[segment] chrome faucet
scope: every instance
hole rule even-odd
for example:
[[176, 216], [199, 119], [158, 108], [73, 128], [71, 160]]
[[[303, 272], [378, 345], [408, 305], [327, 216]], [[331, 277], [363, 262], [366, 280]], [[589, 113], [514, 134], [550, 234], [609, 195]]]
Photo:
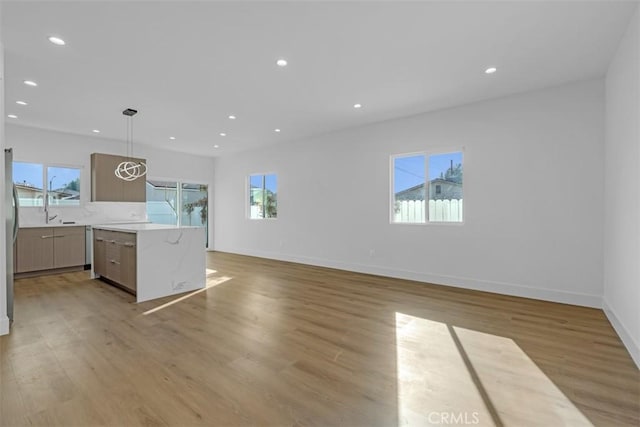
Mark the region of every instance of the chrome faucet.
[[49, 206], [48, 201], [46, 198], [44, 202], [44, 206], [45, 220], [46, 224], [49, 224], [50, 221], [58, 217], [58, 214], [51, 216], [49, 216]]

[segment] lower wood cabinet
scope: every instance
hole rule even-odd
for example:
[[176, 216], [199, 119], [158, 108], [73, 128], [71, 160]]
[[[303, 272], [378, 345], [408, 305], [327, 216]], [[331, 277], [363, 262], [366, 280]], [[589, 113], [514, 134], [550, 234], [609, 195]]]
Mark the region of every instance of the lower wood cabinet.
[[53, 247], [54, 241], [52, 228], [25, 228], [19, 229], [16, 244], [16, 273], [22, 273], [50, 269], [54, 268]]
[[24, 273], [62, 268], [84, 266], [85, 260], [85, 226], [69, 227], [49, 227], [23, 228], [19, 229], [15, 250], [15, 273]]
[[92, 248], [93, 255], [92, 266], [95, 273], [106, 277], [106, 261], [107, 257], [106, 252], [106, 240], [108, 231], [93, 229], [93, 250]]
[[94, 273], [111, 281], [119, 285], [126, 290], [132, 293], [136, 294], [136, 234], [106, 230], [94, 229], [93, 236], [94, 241], [93, 246], [94, 255], [93, 264]]
[[79, 227], [68, 227], [54, 228], [54, 268], [70, 267], [77, 266], [84, 266], [85, 262], [86, 238], [86, 231], [84, 226]]

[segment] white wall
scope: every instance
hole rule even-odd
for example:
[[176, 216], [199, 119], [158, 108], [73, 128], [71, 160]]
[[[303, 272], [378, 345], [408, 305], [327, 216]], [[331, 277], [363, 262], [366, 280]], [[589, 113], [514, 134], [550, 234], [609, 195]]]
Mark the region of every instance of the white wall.
[[[94, 137], [89, 135], [84, 136], [13, 125], [6, 125], [6, 145], [14, 148], [14, 161], [21, 161], [65, 165], [81, 166], [81, 207], [50, 208], [51, 215], [58, 214], [57, 220], [97, 223], [111, 221], [134, 221], [146, 219], [146, 208], [144, 203], [124, 203], [90, 202], [90, 154], [94, 152], [123, 155], [126, 151], [125, 142]], [[213, 158], [155, 149], [141, 144], [134, 144], [135, 156], [147, 159], [148, 177], [181, 180], [196, 183], [206, 184], [212, 189], [213, 169]], [[20, 212], [21, 224], [43, 224], [45, 219], [43, 208], [22, 208]], [[209, 221], [211, 225], [211, 212]]]
[[640, 155], [640, 7], [633, 17], [606, 76], [606, 128], [605, 163], [604, 289], [604, 308], [613, 325], [639, 366], [640, 360]]
[[[0, 151], [3, 157], [0, 163], [0, 176], [4, 178], [5, 171], [4, 168], [4, 150], [5, 146], [4, 127], [5, 114], [4, 113], [4, 49], [2, 41], [2, 32], [0, 27]], [[7, 316], [6, 285], [6, 267], [4, 260], [0, 263], [0, 336], [9, 333], [9, 320]], [[6, 209], [4, 185], [0, 186], [0, 260], [6, 259], [5, 241], [6, 235], [5, 227], [6, 215], [5, 209]], [[2, 22], [2, 4], [0, 1], [0, 22]]]
[[[590, 306], [601, 305], [603, 273], [602, 266], [603, 190], [604, 84], [599, 79], [366, 126], [223, 158], [216, 159], [214, 202], [214, 249], [391, 276]], [[441, 147], [452, 148], [466, 147], [464, 195], [466, 224], [462, 225], [401, 225], [389, 223], [389, 155]], [[278, 220], [246, 220], [246, 176], [251, 173], [278, 173]]]

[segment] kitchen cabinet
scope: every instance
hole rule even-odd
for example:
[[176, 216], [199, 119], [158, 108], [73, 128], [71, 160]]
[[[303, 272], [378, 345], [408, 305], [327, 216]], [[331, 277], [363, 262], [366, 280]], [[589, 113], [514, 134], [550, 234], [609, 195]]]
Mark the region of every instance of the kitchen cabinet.
[[25, 273], [63, 268], [84, 266], [85, 260], [85, 227], [45, 227], [23, 228], [19, 229], [15, 250], [16, 273]]
[[16, 244], [16, 253], [17, 257], [16, 264], [16, 273], [28, 272], [41, 270], [52, 269], [54, 264], [53, 249], [54, 240], [53, 239], [53, 228], [28, 228], [26, 229], [19, 229]]
[[106, 276], [106, 261], [107, 257], [106, 252], [106, 240], [110, 237], [109, 232], [102, 230], [93, 230], [93, 255], [92, 266], [95, 273]]
[[[135, 243], [130, 243], [124, 242], [120, 248], [120, 277], [122, 285], [126, 287], [135, 294], [137, 290], [136, 275], [136, 248]], [[131, 235], [135, 238], [135, 234]]]
[[53, 228], [54, 239], [54, 268], [60, 268], [78, 266], [84, 266], [85, 262], [85, 250], [86, 244], [85, 227], [75, 227]]
[[134, 294], [136, 293], [136, 234], [132, 233], [95, 229], [94, 232], [94, 249], [93, 270], [95, 274], [105, 278]]
[[91, 201], [126, 202], [146, 202], [146, 180], [142, 177], [132, 181], [126, 181], [117, 177], [114, 172], [118, 165], [123, 161], [146, 162], [145, 159], [98, 153], [91, 153]]
[[136, 301], [140, 302], [202, 289], [206, 286], [206, 256], [205, 247], [206, 233], [204, 227], [179, 227], [163, 224], [138, 223], [136, 224], [106, 224], [93, 226], [94, 261], [92, 267], [92, 278], [100, 278], [136, 295]]

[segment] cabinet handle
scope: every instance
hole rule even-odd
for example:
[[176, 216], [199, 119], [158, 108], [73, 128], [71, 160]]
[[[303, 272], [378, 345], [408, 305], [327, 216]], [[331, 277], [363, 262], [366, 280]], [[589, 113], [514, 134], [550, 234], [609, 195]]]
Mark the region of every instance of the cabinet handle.
[[52, 238], [55, 236], [51, 235], [44, 235], [40, 237], [43, 239]]
[[118, 262], [112, 259], [111, 261], [110, 259], [110, 263], [120, 265], [120, 262]]
[[136, 245], [132, 243], [125, 242], [123, 245], [127, 247], [133, 247]]
[[112, 244], [115, 244], [116, 242], [116, 240], [109, 240], [108, 242]]
[[64, 237], [67, 235], [55, 235], [51, 237], [57, 238]]
[[96, 237], [96, 241], [104, 241], [104, 238], [98, 237]]

